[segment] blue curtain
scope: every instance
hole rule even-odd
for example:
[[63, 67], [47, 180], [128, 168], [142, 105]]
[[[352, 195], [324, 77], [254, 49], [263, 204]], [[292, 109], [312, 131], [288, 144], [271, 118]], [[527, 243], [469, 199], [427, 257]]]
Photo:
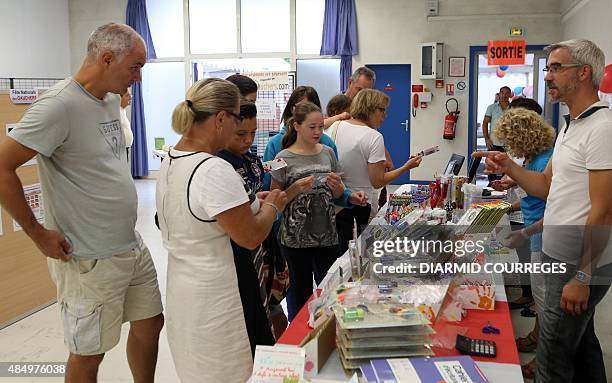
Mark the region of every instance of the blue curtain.
[[341, 91], [345, 91], [348, 85], [348, 80], [352, 73], [352, 56], [358, 54], [357, 41], [357, 32], [355, 2], [354, 0], [326, 0], [321, 48], [320, 55], [332, 55], [341, 57], [340, 76]]
[[[142, 95], [142, 86], [141, 82], [135, 82], [132, 87], [131, 126], [134, 136], [134, 142], [132, 147], [131, 164], [133, 177], [143, 177], [149, 175], [148, 164], [148, 152], [147, 145], [146, 128]], [[147, 59], [156, 59], [156, 54], [149, 27], [145, 0], [128, 0], [126, 12], [126, 23], [139, 33], [144, 40], [147, 46]]]
[[198, 81], [198, 66], [197, 62], [193, 62], [193, 81], [194, 83]]

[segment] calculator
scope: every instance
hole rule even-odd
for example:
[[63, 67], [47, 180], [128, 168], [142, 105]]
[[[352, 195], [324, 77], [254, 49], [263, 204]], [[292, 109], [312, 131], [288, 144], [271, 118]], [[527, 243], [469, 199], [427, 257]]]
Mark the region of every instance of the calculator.
[[457, 335], [455, 348], [463, 354], [483, 357], [494, 358], [496, 357], [496, 345], [494, 341], [487, 340], [481, 339], [474, 339], [460, 335]]

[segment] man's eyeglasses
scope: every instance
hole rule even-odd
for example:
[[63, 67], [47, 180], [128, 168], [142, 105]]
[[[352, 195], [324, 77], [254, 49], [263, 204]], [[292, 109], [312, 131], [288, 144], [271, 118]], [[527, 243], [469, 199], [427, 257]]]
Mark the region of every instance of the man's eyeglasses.
[[228, 110], [223, 110], [227, 113], [233, 117], [238, 122], [236, 123], [240, 123], [242, 122], [244, 118], [241, 116], [240, 115]]
[[386, 108], [381, 107], [380, 107], [375, 108], [383, 113], [386, 113]]
[[580, 67], [584, 64], [574, 63], [563, 64], [559, 63], [553, 63], [549, 65], [542, 69], [544, 72], [555, 73], [559, 72], [562, 68]]

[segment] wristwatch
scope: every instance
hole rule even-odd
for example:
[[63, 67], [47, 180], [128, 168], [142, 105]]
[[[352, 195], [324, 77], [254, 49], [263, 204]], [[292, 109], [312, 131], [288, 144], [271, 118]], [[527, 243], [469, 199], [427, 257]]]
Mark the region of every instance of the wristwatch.
[[576, 272], [575, 279], [582, 284], [584, 284], [586, 285], [590, 283], [591, 279], [591, 275], [590, 275], [580, 270]]

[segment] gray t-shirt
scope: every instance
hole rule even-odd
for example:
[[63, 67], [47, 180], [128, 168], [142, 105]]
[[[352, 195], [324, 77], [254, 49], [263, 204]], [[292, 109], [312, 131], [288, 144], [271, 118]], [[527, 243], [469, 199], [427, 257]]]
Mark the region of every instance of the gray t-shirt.
[[135, 226], [137, 215], [137, 195], [126, 158], [125, 141], [120, 122], [120, 99], [118, 95], [108, 93], [103, 100], [97, 99], [71, 78], [67, 78], [54, 86], [42, 95], [28, 110], [15, 129], [8, 135], [21, 144], [38, 152], [37, 158], [44, 200], [45, 226], [64, 234], [72, 243], [74, 256], [86, 258], [104, 258], [130, 250], [137, 245]]
[[333, 196], [331, 191], [322, 180], [329, 173], [338, 171], [337, 159], [332, 149], [324, 145], [320, 153], [313, 155], [302, 155], [293, 153], [286, 149], [278, 153], [276, 158], [283, 158], [288, 166], [273, 172], [271, 177], [285, 189], [298, 180], [311, 175], [315, 177], [312, 192], [298, 194], [288, 205], [283, 214], [283, 218], [279, 233], [280, 240], [283, 245], [293, 248], [301, 248], [324, 247], [338, 244], [338, 238], [335, 221], [335, 210], [332, 202]]

